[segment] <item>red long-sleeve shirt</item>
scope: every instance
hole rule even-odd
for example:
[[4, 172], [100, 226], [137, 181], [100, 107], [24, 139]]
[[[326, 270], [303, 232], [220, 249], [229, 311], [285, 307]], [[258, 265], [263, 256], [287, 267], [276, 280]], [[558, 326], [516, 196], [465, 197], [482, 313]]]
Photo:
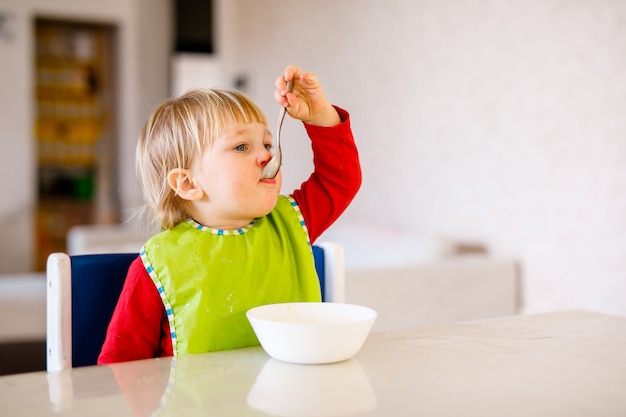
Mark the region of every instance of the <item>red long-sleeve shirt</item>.
[[[361, 172], [358, 154], [350, 126], [349, 115], [344, 109], [337, 108], [343, 123], [332, 127], [321, 127], [304, 124], [312, 144], [314, 167], [314, 172], [292, 195], [300, 207], [308, 229], [311, 242], [315, 241], [341, 214], [353, 199], [361, 184]], [[102, 364], [173, 355], [169, 326], [162, 300], [153, 282], [138, 257], [130, 266], [118, 303], [112, 317], [98, 362]]]

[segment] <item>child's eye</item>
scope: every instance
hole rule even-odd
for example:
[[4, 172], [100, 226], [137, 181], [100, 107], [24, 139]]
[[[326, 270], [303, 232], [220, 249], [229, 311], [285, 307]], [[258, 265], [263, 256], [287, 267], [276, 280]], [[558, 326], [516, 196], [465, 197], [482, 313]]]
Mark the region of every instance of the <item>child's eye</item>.
[[269, 151], [272, 149], [272, 144], [264, 144], [265, 149]]
[[247, 147], [245, 144], [239, 144], [241, 145], [237, 145], [234, 149], [237, 151], [243, 152], [244, 151], [248, 148]]

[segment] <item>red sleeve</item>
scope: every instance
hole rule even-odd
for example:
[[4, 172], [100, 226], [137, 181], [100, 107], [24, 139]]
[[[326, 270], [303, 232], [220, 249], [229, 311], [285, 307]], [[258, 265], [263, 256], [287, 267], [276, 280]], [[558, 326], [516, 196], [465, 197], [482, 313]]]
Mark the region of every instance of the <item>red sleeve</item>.
[[130, 266], [122, 291], [108, 328], [106, 337], [97, 364], [104, 364], [173, 355], [167, 320], [163, 304], [155, 286], [144, 267], [139, 256]]
[[312, 243], [343, 213], [353, 199], [360, 187], [362, 179], [361, 169], [357, 150], [350, 125], [349, 112], [335, 106], [343, 122], [333, 127], [321, 127], [304, 124], [312, 143], [314, 171], [308, 180], [304, 182], [299, 190], [294, 191], [293, 196], [300, 208], [304, 217]]

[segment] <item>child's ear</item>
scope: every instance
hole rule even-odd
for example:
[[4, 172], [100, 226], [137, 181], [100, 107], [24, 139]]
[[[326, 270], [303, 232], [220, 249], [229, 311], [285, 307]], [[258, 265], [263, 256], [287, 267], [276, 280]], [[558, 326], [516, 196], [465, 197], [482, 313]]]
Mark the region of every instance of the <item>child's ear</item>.
[[176, 168], [169, 171], [167, 178], [168, 184], [175, 192], [178, 196], [186, 200], [196, 201], [201, 199], [204, 195], [204, 191], [193, 181], [192, 174], [188, 169]]

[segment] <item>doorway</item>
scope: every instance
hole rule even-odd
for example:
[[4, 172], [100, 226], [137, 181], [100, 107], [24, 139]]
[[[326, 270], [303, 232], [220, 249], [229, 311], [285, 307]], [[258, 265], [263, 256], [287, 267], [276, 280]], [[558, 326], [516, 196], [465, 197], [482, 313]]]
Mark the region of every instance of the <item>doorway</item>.
[[116, 69], [115, 46], [118, 32], [115, 26], [95, 23], [42, 18], [35, 18], [35, 25], [34, 93], [35, 113], [34, 134], [37, 152], [37, 194], [35, 254], [36, 270], [44, 271], [47, 257], [51, 252], [66, 251], [66, 238], [68, 230], [75, 225], [101, 223], [117, 223], [119, 219], [119, 204], [117, 191], [117, 131], [115, 119], [116, 97], [115, 90]]

